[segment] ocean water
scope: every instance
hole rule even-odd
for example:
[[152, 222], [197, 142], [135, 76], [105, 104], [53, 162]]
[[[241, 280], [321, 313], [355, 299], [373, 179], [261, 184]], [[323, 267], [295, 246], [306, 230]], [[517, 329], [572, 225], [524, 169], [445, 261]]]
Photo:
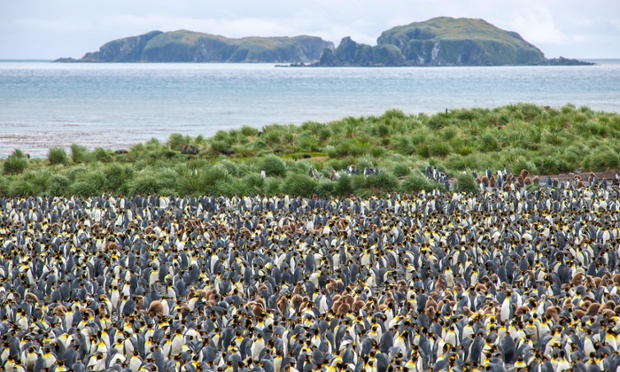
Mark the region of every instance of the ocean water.
[[424, 67], [390, 68], [280, 68], [270, 64], [68, 64], [10, 61], [0, 62], [0, 157], [6, 157], [17, 147], [36, 157], [45, 157], [50, 147], [67, 147], [76, 142], [91, 148], [100, 147], [119, 149], [154, 138], [165, 141], [171, 133], [210, 136], [217, 132], [246, 125], [260, 128], [269, 124], [300, 124], [306, 121], [325, 122], [351, 116], [380, 115], [392, 108], [400, 109], [409, 114], [442, 112], [447, 109], [479, 107], [489, 108], [522, 102], [560, 107], [569, 103], [602, 111], [620, 112], [620, 60], [601, 60], [597, 66], [537, 67]]

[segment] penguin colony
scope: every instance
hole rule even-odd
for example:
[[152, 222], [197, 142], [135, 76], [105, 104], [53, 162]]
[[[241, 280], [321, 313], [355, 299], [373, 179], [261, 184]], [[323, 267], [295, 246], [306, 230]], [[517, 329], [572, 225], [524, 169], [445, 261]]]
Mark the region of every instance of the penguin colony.
[[384, 198], [307, 199], [288, 197], [121, 197], [0, 199], [0, 368], [5, 371], [431, 371], [620, 371], [620, 271], [617, 252], [620, 248], [620, 190], [616, 187], [585, 187], [541, 188], [537, 191], [490, 189], [476, 195], [438, 192], [414, 195], [389, 195]]

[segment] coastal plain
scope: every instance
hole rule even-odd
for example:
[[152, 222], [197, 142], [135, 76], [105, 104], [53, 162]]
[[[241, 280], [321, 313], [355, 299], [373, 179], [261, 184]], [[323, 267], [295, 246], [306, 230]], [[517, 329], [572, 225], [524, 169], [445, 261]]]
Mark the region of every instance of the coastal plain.
[[172, 134], [166, 144], [155, 140], [118, 151], [72, 145], [69, 155], [63, 148], [51, 148], [46, 159], [31, 159], [19, 149], [2, 162], [0, 185], [0, 365], [6, 371], [399, 371], [517, 371], [616, 371], [620, 363], [620, 276], [617, 257], [620, 246], [619, 115], [567, 105], [558, 109], [522, 103], [494, 109], [455, 110], [431, 116], [392, 110], [379, 117], [346, 118], [338, 122], [223, 130], [210, 139]]
[[0, 297], [1, 364], [6, 371], [105, 371], [455, 371], [476, 370], [615, 371], [620, 363], [618, 355], [620, 316], [618, 253], [620, 230], [618, 186], [568, 187], [504, 192], [496, 188], [475, 194], [434, 192], [409, 195], [392, 194], [385, 198], [306, 198], [290, 196], [234, 197], [118, 196], [1, 198]]

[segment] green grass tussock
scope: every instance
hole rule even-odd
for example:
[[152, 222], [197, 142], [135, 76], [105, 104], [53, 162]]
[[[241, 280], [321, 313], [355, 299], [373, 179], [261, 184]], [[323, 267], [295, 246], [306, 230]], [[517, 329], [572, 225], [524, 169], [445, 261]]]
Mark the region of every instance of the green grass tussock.
[[263, 160], [261, 168], [265, 171], [266, 175], [273, 177], [285, 177], [287, 170], [286, 163], [282, 159], [275, 155], [271, 154], [266, 156]]
[[3, 174], [8, 175], [14, 175], [19, 174], [23, 172], [28, 168], [29, 164], [29, 160], [25, 154], [21, 150], [17, 149], [5, 160], [3, 162]]
[[289, 194], [302, 196], [303, 197], [310, 197], [316, 194], [317, 182], [313, 179], [308, 176], [301, 174], [291, 174], [285, 178], [281, 187], [282, 192]]
[[51, 196], [62, 196], [68, 194], [69, 186], [71, 185], [71, 181], [67, 176], [56, 174], [49, 177], [46, 181], [46, 186], [47, 194]]
[[457, 177], [456, 182], [456, 189], [461, 192], [476, 194], [479, 190], [478, 186], [473, 178], [468, 174], [462, 174]]
[[589, 170], [596, 171], [610, 171], [617, 170], [620, 166], [620, 156], [617, 150], [607, 147], [600, 147], [595, 150], [587, 156], [584, 160], [584, 167]]
[[81, 163], [87, 161], [88, 151], [86, 147], [76, 144], [72, 144], [71, 147], [71, 158], [72, 162], [76, 164]]
[[49, 149], [48, 158], [50, 165], [64, 165], [68, 164], [69, 160], [69, 156], [68, 158], [66, 151], [62, 148], [58, 147], [53, 148]]

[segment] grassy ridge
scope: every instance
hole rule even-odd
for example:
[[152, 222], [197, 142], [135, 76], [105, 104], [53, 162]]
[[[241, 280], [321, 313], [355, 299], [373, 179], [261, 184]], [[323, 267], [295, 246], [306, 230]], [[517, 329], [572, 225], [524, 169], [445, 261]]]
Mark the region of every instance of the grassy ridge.
[[[434, 115], [407, 115], [398, 110], [389, 110], [381, 116], [351, 117], [328, 123], [307, 122], [301, 125], [269, 125], [260, 130], [250, 127], [218, 132], [211, 138], [185, 136], [173, 133], [165, 144], [155, 139], [132, 146], [126, 154], [116, 154], [110, 150], [99, 148], [91, 151], [74, 144], [69, 151], [57, 148], [50, 149], [47, 159], [28, 159], [20, 150], [1, 162], [0, 194], [11, 196], [50, 195], [84, 195], [113, 194], [246, 195], [286, 193], [305, 196], [383, 195], [388, 192], [414, 192], [444, 187], [428, 181], [421, 172], [430, 164], [456, 177], [464, 172], [502, 169], [506, 167], [514, 173], [526, 168], [531, 174], [557, 174], [576, 170], [591, 171], [615, 171], [620, 169], [620, 114], [600, 112], [568, 105], [558, 109], [540, 107], [532, 104], [518, 104], [492, 109], [462, 109]], [[378, 176], [368, 177], [344, 174], [337, 180], [330, 180], [331, 171], [341, 171], [354, 164], [358, 169], [377, 167], [385, 171]], [[182, 154], [184, 146], [193, 146], [197, 151], [196, 155]], [[308, 175], [312, 169], [319, 176], [314, 178]], [[266, 179], [260, 176], [262, 169], [266, 174]]]
[[253, 62], [288, 61], [294, 62], [301, 60], [308, 62], [317, 60], [324, 49], [329, 44], [317, 37], [308, 36], [284, 37], [258, 37], [230, 38], [218, 35], [214, 35], [184, 30], [163, 33], [149, 40], [142, 53], [142, 60], [151, 61], [238, 62], [249, 61]]
[[438, 17], [421, 22], [416, 22], [406, 25], [398, 26], [384, 32], [380, 37], [379, 42], [387, 42], [395, 40], [403, 40], [407, 41], [414, 36], [418, 39], [435, 41], [438, 40], [462, 40], [477, 39], [508, 43], [516, 47], [521, 47], [528, 44], [512, 36], [505, 31], [481, 19], [441, 17]]
[[[508, 64], [541, 64], [546, 62], [543, 53], [533, 45], [527, 42], [517, 33], [503, 30], [481, 19], [438, 17], [425, 21], [395, 27], [382, 33], [377, 40], [378, 44], [391, 44], [398, 45], [404, 54], [410, 58], [410, 54], [420, 53], [420, 49], [431, 48], [427, 52], [440, 45], [440, 53], [445, 60], [454, 63], [463, 55], [463, 48], [467, 48], [471, 51], [482, 51], [487, 64], [499, 65]], [[467, 40], [467, 44], [462, 43]]]
[[[85, 62], [307, 62], [317, 61], [325, 48], [333, 48], [333, 44], [318, 37], [303, 35], [292, 37], [257, 37], [229, 38], [219, 35], [215, 35], [183, 30], [169, 32], [153, 31], [146, 34], [118, 39], [106, 43], [96, 52], [88, 53], [78, 61]], [[62, 62], [75, 61], [71, 59], [58, 59]]]
[[238, 45], [239, 47], [250, 48], [255, 47], [259, 49], [286, 47], [294, 47], [298, 42], [303, 41], [308, 38], [314, 38], [316, 37], [302, 35], [294, 37], [252, 37], [230, 38], [219, 35], [208, 34], [185, 30], [178, 30], [160, 34], [156, 37], [150, 40], [145, 47], [145, 50], [163, 47], [169, 44], [176, 43], [184, 44], [188, 46], [194, 46], [199, 40], [207, 39], [219, 41], [234, 46]]

